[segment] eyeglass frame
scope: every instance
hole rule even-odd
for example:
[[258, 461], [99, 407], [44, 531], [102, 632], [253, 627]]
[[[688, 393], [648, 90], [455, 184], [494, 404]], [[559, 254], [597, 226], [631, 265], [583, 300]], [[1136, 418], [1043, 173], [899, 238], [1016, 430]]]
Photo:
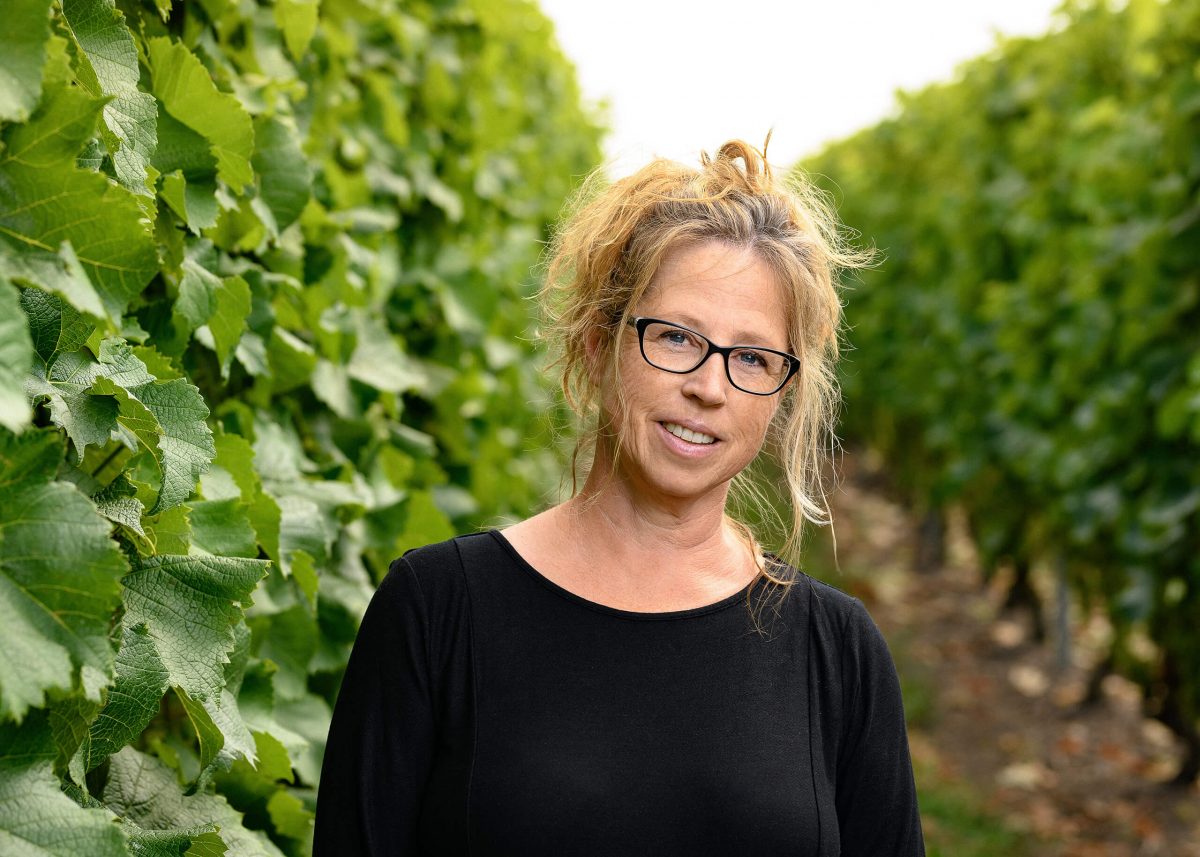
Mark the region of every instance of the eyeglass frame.
[[[760, 396], [770, 396], [779, 393], [799, 370], [801, 365], [800, 358], [792, 354], [763, 346], [743, 344], [737, 344], [729, 346], [719, 346], [703, 334], [682, 324], [658, 318], [648, 317], [633, 317], [626, 323], [635, 328], [638, 336], [639, 350], [646, 363], [656, 369], [673, 374], [689, 374], [698, 370], [715, 353], [721, 355], [724, 365], [726, 377], [734, 388], [746, 394]], [[645, 352], [644, 335], [646, 328], [653, 323], [663, 324], [687, 332], [696, 336], [707, 344], [707, 350], [693, 368], [686, 370], [676, 370], [665, 368], [651, 361]], [[778, 387], [769, 392], [758, 392], [746, 389], [735, 382], [730, 371], [729, 360], [730, 353], [740, 349], [767, 352], [781, 356], [788, 361], [788, 370]]]

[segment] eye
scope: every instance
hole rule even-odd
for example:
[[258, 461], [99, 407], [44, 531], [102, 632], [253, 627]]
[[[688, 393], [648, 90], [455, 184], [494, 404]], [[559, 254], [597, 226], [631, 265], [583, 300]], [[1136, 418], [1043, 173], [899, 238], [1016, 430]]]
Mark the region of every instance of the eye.
[[656, 341], [670, 347], [679, 348], [691, 348], [697, 346], [697, 340], [695, 336], [687, 331], [676, 328], [666, 328], [655, 335]]
[[765, 354], [751, 350], [741, 350], [735, 353], [734, 357], [740, 368], [754, 370], [764, 370], [770, 367], [770, 362]]

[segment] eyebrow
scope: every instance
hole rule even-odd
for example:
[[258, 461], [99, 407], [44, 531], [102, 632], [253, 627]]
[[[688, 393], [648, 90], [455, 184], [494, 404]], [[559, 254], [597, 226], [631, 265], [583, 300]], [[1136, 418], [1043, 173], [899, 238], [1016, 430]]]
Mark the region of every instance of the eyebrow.
[[[786, 348], [770, 344], [756, 333], [741, 329], [734, 334], [735, 338], [731, 345], [752, 345], [786, 352]], [[675, 321], [692, 328], [702, 333], [701, 324], [696, 318], [685, 313], [673, 314], [673, 316], [664, 320]]]

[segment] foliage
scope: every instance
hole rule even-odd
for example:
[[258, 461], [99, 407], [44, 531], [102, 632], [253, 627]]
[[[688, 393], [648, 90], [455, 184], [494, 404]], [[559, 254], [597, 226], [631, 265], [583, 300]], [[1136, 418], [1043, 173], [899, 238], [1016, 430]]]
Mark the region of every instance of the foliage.
[[[1150, 706], [1194, 744], [1181, 776], [1195, 778], [1200, 755], [1195, 726], [1200, 710], [1200, 396], [1200, 75], [1200, 2], [1133, 0], [1117, 9], [1103, 2], [1069, 3], [1062, 11], [1066, 26], [1041, 38], [1009, 41], [962, 68], [958, 80], [903, 97], [897, 116], [831, 147], [808, 165], [842, 201], [843, 218], [886, 252], [887, 262], [847, 294], [852, 346], [843, 383], [847, 398], [845, 433], [878, 448], [923, 509], [960, 501], [968, 511], [978, 546], [987, 561], [1062, 561], [1085, 605], [1104, 605], [1115, 626], [1114, 661], [1145, 687]], [[1153, 659], [1139, 657], [1125, 641], [1142, 630], [1158, 645]]]
[[523, 0], [394, 3], [342, 0], [12, 0], [0, 40], [0, 628], [0, 851], [6, 854], [307, 854], [315, 792], [333, 697], [364, 607], [388, 562], [406, 548], [531, 508], [557, 466], [551, 454], [521, 448], [532, 437], [545, 450], [545, 392], [523, 337], [539, 244], [577, 177], [599, 159], [596, 122], [582, 110], [573, 75], [540, 11]]

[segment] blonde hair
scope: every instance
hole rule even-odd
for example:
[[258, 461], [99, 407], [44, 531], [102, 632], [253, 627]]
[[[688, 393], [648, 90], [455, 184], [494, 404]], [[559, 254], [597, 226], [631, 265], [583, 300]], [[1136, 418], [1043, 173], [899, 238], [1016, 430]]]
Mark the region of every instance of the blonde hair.
[[[821, 526], [831, 522], [823, 482], [824, 464], [838, 444], [834, 432], [840, 400], [836, 372], [842, 317], [837, 278], [840, 270], [868, 266], [875, 254], [849, 247], [824, 194], [797, 173], [780, 181], [765, 158], [770, 134], [761, 152], [740, 139], [723, 144], [714, 158], [702, 152], [700, 169], [657, 158], [634, 174], [609, 184], [600, 169], [586, 178], [548, 247], [545, 285], [540, 293], [544, 322], [540, 334], [550, 344], [567, 403], [581, 421], [571, 460], [572, 494], [578, 491], [578, 465], [585, 451], [594, 451], [600, 435], [614, 427], [600, 424], [600, 395], [605, 381], [617, 378], [621, 350], [613, 346], [669, 251], [712, 240], [751, 250], [772, 269], [787, 306], [788, 349], [801, 359], [801, 368], [786, 390], [766, 435], [784, 474], [792, 514], [788, 534], [778, 556], [795, 563], [802, 544], [805, 519]], [[752, 550], [762, 575], [785, 591], [794, 580], [780, 575], [761, 562], [758, 541], [750, 527], [730, 513], [727, 501], [725, 519]], [[772, 514], [746, 472], [733, 479], [731, 504]], [[601, 346], [594, 360], [589, 362], [586, 343], [598, 336]], [[621, 385], [614, 384], [620, 413], [626, 413]], [[617, 431], [614, 467], [625, 431]]]

